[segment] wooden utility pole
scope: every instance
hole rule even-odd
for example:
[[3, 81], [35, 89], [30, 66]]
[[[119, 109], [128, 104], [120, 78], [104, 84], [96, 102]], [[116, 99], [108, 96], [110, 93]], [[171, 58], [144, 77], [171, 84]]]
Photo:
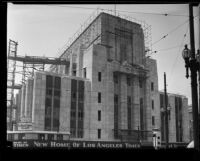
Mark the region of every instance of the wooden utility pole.
[[164, 71], [164, 90], [165, 102], [164, 100], [165, 104], [165, 108], [164, 112], [165, 120], [165, 134], [166, 148], [168, 148], [168, 139], [169, 141], [168, 134], [168, 108], [167, 110], [168, 102], [167, 96], [166, 83], [166, 74]]
[[195, 45], [194, 28], [193, 5], [191, 2], [189, 5], [189, 17], [190, 33], [190, 37], [191, 55], [190, 65], [191, 75], [191, 84], [192, 90], [191, 88], [192, 94], [192, 106], [193, 122], [193, 126], [194, 144], [194, 148], [198, 150], [199, 150], [199, 133], [198, 116], [198, 99], [197, 82], [197, 69], [196, 65], [195, 50]]

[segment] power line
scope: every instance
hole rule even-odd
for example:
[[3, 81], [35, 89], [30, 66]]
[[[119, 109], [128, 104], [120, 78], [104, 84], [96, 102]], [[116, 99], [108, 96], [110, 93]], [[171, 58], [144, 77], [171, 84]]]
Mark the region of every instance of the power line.
[[185, 33], [183, 38], [179, 49], [177, 53], [176, 58], [171, 69], [170, 76], [170, 83], [172, 79], [173, 70], [177, 62], [178, 57], [180, 53], [180, 50], [183, 45], [183, 43], [186, 37], [189, 30], [189, 26], [188, 25], [186, 32], [187, 33]]
[[180, 47], [180, 45], [176, 46], [175, 46], [168, 48], [157, 50], [156, 50], [149, 54], [151, 54], [156, 53], [160, 51], [166, 51], [174, 49]]
[[163, 39], [165, 39], [168, 35], [172, 33], [185, 24], [189, 22], [189, 20], [188, 20], [183, 23], [179, 25], [168, 33], [168, 34], [165, 35], [158, 40], [153, 43], [152, 42], [152, 47], [154, 45]]
[[[163, 39], [165, 39], [168, 35], [172, 33], [185, 24], [189, 22], [189, 19], [183, 23], [179, 25], [168, 33], [162, 37], [158, 40], [153, 43], [152, 42], [152, 47], [154, 45]], [[198, 17], [200, 16], [198, 15], [197, 15], [192, 18], [194, 19]]]
[[[107, 11], [111, 11], [115, 12], [113, 11], [122, 12], [130, 13], [139, 14], [149, 14], [153, 15], [166, 16], [175, 16], [190, 17], [187, 15], [179, 15], [173, 14], [163, 13], [159, 13], [145, 12], [136, 12], [130, 11], [120, 10], [116, 10], [101, 8], [98, 9], [104, 11], [104, 10]], [[70, 6], [63, 6], [59, 5], [53, 5], [55, 6], [60, 7], [75, 8], [86, 9], [90, 9], [93, 10], [98, 8], [84, 7]]]

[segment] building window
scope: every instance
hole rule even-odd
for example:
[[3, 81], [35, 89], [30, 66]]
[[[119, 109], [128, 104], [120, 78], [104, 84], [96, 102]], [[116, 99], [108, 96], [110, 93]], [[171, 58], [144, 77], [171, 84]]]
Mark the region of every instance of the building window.
[[76, 92], [73, 92], [72, 95], [72, 100], [75, 101], [76, 101]]
[[83, 138], [83, 130], [82, 129], [78, 129], [78, 138]]
[[55, 88], [54, 92], [54, 96], [59, 97], [60, 97], [60, 90], [56, 90]]
[[70, 135], [71, 137], [75, 137], [76, 135], [76, 133], [75, 128], [70, 128]]
[[98, 72], [98, 81], [101, 82], [101, 72]]
[[84, 79], [85, 77], [86, 79], [87, 73], [86, 68], [83, 68]]
[[46, 95], [52, 96], [52, 89], [47, 88], [46, 91]]
[[102, 111], [98, 110], [98, 121], [101, 121], [101, 112]]
[[53, 84], [53, 77], [51, 75], [47, 75], [46, 78], [46, 88], [52, 88]]
[[127, 44], [124, 42], [120, 44], [120, 52], [121, 60], [122, 62], [127, 60]]
[[152, 110], [154, 110], [154, 100], [152, 100]]
[[61, 78], [59, 77], [55, 77], [54, 88], [59, 89], [60, 89], [61, 85]]
[[128, 131], [130, 135], [131, 130], [130, 132], [131, 128], [131, 98], [129, 95], [127, 98], [127, 109], [128, 123], [128, 129], [130, 131]]
[[79, 111], [78, 112], [78, 118], [79, 120], [83, 120], [83, 111], [81, 110]]
[[71, 119], [75, 119], [76, 117], [76, 111], [75, 110], [71, 110]]
[[171, 112], [172, 111], [168, 110], [168, 120], [172, 119], [171, 118]]
[[98, 129], [98, 139], [102, 138], [101, 137], [101, 129]]
[[76, 76], [76, 70], [73, 70], [73, 76]]
[[115, 94], [114, 97], [114, 137], [117, 138], [118, 136], [118, 95]]
[[131, 79], [128, 75], [127, 77], [127, 85], [130, 86], [131, 86]]
[[118, 75], [115, 73], [113, 73], [113, 79], [114, 83], [118, 84]]
[[163, 108], [164, 106], [164, 95], [162, 94], [160, 94], [160, 108]]
[[102, 93], [98, 92], [98, 103], [101, 103], [101, 94]]
[[155, 126], [155, 118], [156, 117], [152, 116], [152, 126]]
[[154, 84], [155, 83], [151, 82], [151, 91], [154, 91]]
[[140, 129], [143, 130], [144, 128], [144, 121], [143, 118], [144, 120], [143, 115], [143, 98], [140, 98]]
[[139, 87], [142, 88], [142, 81], [143, 80], [139, 79]]

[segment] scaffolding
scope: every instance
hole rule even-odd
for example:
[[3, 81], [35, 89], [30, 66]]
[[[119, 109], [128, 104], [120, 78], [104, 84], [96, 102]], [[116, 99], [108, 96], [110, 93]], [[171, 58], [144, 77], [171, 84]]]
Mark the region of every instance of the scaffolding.
[[[151, 25], [148, 25], [145, 21], [139, 20], [130, 16], [125, 15], [118, 12], [115, 11], [117, 10], [106, 10], [99, 8], [97, 8], [81, 26], [73, 36], [69, 38], [68, 42], [62, 47], [56, 55], [58, 57], [62, 57], [64, 53], [68, 53], [65, 55], [71, 54], [70, 46], [76, 41], [76, 40], [88, 27], [101, 13], [106, 13], [111, 15], [116, 16], [129, 21], [134, 22], [141, 25], [141, 27], [143, 30], [144, 35], [145, 49], [145, 54], [148, 56], [152, 51], [152, 38], [151, 29]], [[100, 35], [96, 35], [97, 38]]]
[[[12, 130], [12, 126], [13, 122], [12, 117], [13, 113], [12, 112], [15, 106], [14, 105], [14, 89], [18, 89], [20, 87], [16, 85], [15, 84], [15, 76], [16, 66], [16, 62], [17, 61], [8, 59], [7, 62], [7, 94], [7, 121], [9, 129]], [[9, 40], [8, 54], [8, 58], [9, 56], [16, 57], [17, 53], [17, 49], [18, 43], [12, 40]]]
[[[35, 70], [40, 71], [44, 71], [45, 67], [45, 64], [62, 65], [64, 65], [69, 66], [70, 62], [65, 59], [61, 58], [44, 57], [34, 56], [23, 56], [17, 55], [17, 47], [18, 43], [12, 40], [9, 40], [8, 54], [7, 59], [7, 122], [7, 126], [9, 130], [13, 130], [13, 125], [16, 124], [16, 120], [14, 118], [14, 110], [17, 110], [17, 107], [14, 102], [14, 90], [17, 89], [21, 89], [22, 85], [15, 84], [15, 80], [16, 74], [21, 74], [22, 76], [22, 84], [26, 83], [27, 78], [33, 78]], [[16, 65], [16, 61], [24, 63], [23, 64], [23, 66], [20, 66]], [[17, 73], [16, 68], [18, 67], [22, 67], [22, 71]], [[31, 71], [29, 70], [31, 67]]]

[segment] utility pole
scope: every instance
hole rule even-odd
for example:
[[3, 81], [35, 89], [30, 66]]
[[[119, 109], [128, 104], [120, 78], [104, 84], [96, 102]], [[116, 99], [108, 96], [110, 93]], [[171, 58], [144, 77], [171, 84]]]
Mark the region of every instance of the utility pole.
[[194, 141], [194, 147], [195, 149], [199, 150], [199, 135], [198, 118], [198, 100], [197, 83], [197, 73], [195, 60], [196, 62], [195, 53], [195, 48], [194, 31], [193, 9], [193, 5], [191, 2], [189, 5], [189, 17], [190, 33], [190, 37], [191, 55], [191, 61], [190, 59], [191, 64], [190, 68], [191, 72], [191, 76], [192, 100], [192, 105], [193, 123]]
[[165, 120], [165, 134], [166, 148], [168, 148], [168, 139], [169, 141], [168, 134], [168, 108], [167, 110], [168, 102], [167, 94], [166, 85], [166, 74], [164, 71], [164, 90], [165, 102], [164, 100], [165, 104], [165, 108], [164, 112]]

